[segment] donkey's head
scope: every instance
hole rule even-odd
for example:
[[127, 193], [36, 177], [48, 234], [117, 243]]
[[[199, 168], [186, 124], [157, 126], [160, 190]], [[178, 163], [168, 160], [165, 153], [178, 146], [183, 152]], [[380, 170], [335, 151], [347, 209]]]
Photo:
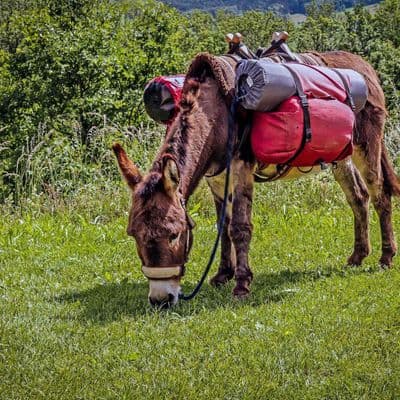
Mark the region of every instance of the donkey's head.
[[179, 113], [170, 127], [151, 169], [147, 175], [142, 177], [138, 169], [118, 144], [113, 146], [121, 172], [132, 192], [132, 201], [127, 232], [134, 237], [142, 264], [142, 271], [149, 280], [150, 285], [149, 298], [151, 304], [167, 306], [175, 304], [178, 300], [180, 292], [180, 282], [192, 244], [192, 233], [193, 223], [186, 211], [185, 203], [207, 171], [221, 171], [220, 165], [225, 165], [227, 134], [228, 109], [215, 78], [207, 75], [207, 69], [196, 79], [186, 79], [182, 94]]
[[160, 159], [159, 171], [153, 171], [143, 178], [134, 163], [130, 160], [122, 147], [118, 144], [114, 144], [113, 149], [116, 155], [121, 172], [132, 192], [132, 206], [130, 212], [127, 233], [135, 238], [138, 254], [142, 263], [142, 271], [150, 282], [149, 300], [152, 305], [167, 307], [176, 303], [180, 293], [180, 280], [184, 273], [184, 266], [192, 245], [192, 233], [193, 223], [186, 211], [184, 199], [179, 189], [180, 176], [176, 161], [172, 155], [166, 154]]

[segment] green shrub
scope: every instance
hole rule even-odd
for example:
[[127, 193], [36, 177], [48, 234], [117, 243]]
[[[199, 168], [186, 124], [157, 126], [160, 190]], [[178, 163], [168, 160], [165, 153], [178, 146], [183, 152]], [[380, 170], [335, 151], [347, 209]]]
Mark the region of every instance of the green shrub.
[[379, 73], [391, 116], [387, 129], [387, 142], [393, 158], [398, 158], [400, 71], [398, 67], [400, 56], [398, 28], [400, 21], [400, 0], [384, 0], [374, 14], [359, 5], [352, 10], [337, 14], [330, 3], [309, 3], [307, 21], [296, 26], [287, 19], [270, 12], [251, 11], [238, 15], [220, 10], [214, 15], [198, 11], [190, 14], [181, 14], [174, 9], [154, 0], [113, 1], [109, 0], [43, 1], [4, 0], [0, 5], [0, 172], [2, 179], [0, 186], [0, 202], [12, 199], [19, 202], [24, 198], [53, 190], [64, 197], [75, 192], [78, 187], [101, 182], [105, 174], [110, 181], [116, 177], [115, 167], [105, 167], [104, 157], [111, 141], [119, 137], [122, 131], [139, 150], [151, 142], [151, 151], [139, 151], [136, 155], [142, 165], [150, 161], [154, 136], [145, 137], [152, 128], [143, 110], [142, 93], [146, 81], [159, 74], [184, 73], [189, 62], [201, 50], [216, 54], [222, 53], [227, 49], [223, 37], [226, 32], [242, 31], [249, 47], [268, 46], [272, 31], [286, 29], [291, 33], [290, 46], [297, 51], [313, 49], [320, 51], [340, 49], [357, 53], [369, 60]]

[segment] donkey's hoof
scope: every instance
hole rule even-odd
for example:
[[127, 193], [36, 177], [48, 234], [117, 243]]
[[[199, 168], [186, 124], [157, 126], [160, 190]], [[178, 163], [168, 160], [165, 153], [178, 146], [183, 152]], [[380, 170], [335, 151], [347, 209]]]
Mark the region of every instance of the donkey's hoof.
[[210, 284], [215, 287], [219, 287], [226, 284], [227, 283], [232, 279], [234, 275], [233, 271], [230, 271], [226, 272], [218, 272], [215, 276], [210, 279]]
[[354, 253], [348, 258], [347, 262], [347, 266], [352, 267], [357, 267], [362, 265], [363, 260], [366, 256], [366, 255], [355, 253]]
[[390, 269], [392, 266], [392, 259], [394, 255], [393, 253], [392, 255], [388, 254], [387, 255], [383, 254], [379, 261], [380, 265], [381, 268], [387, 270], [385, 269]]
[[249, 284], [250, 283], [245, 282], [241, 282], [237, 284], [233, 290], [233, 296], [237, 299], [244, 299], [248, 297], [250, 293]]

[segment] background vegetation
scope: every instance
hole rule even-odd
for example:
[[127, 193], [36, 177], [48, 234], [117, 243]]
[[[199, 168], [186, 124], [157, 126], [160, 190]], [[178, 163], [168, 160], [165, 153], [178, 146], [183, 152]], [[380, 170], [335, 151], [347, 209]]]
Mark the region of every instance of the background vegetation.
[[145, 82], [157, 75], [184, 72], [193, 56], [200, 51], [208, 51], [215, 54], [223, 53], [227, 48], [222, 36], [227, 32], [241, 31], [252, 49], [268, 45], [272, 30], [285, 29], [291, 33], [290, 47], [298, 51], [313, 49], [319, 51], [342, 49], [357, 53], [368, 59], [379, 72], [386, 95], [388, 109], [391, 115], [387, 135], [394, 158], [398, 153], [398, 119], [400, 80], [400, 37], [397, 30], [400, 25], [399, 0], [385, 0], [373, 15], [359, 5], [350, 11], [336, 14], [333, 5], [328, 3], [318, 6], [314, 3], [309, 6], [307, 20], [299, 26], [270, 12], [249, 11], [239, 16], [222, 10], [213, 15], [198, 11], [185, 15], [159, 2], [135, 0], [120, 2], [104, 0], [63, 0], [39, 1], [3, 0], [0, 5], [0, 166], [0, 202], [17, 202], [24, 198], [45, 193], [59, 196], [72, 195], [86, 183], [99, 181], [113, 180], [117, 175], [109, 153], [109, 144], [116, 139], [124, 140], [132, 149], [138, 149], [138, 141], [147, 150], [135, 152], [140, 165], [144, 168], [150, 149], [158, 144], [159, 128], [153, 126], [144, 113], [141, 97]]
[[[284, 14], [295, 13], [302, 13], [306, 12], [307, 5], [310, 1], [298, 0], [283, 0], [281, 1], [273, 0], [193, 0], [165, 0], [164, 3], [169, 4], [179, 9], [179, 10], [188, 12], [194, 9], [198, 9], [211, 12], [214, 12], [222, 8], [229, 11], [240, 12], [251, 10], [261, 10], [276, 11]], [[341, 10], [347, 7], [350, 7], [361, 3], [354, 0], [334, 0], [334, 5], [337, 10]], [[377, 3], [377, 0], [367, 0], [362, 2], [364, 5]]]

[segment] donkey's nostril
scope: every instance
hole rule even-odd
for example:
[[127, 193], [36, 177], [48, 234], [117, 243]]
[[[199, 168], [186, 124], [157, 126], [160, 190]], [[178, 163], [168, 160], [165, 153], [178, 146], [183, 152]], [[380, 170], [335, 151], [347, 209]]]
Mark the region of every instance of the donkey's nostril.
[[149, 296], [149, 301], [152, 306], [156, 306], [157, 305], [157, 301], [150, 297]]
[[166, 299], [161, 300], [152, 298], [153, 297], [149, 297], [149, 301], [150, 303], [153, 307], [157, 307], [161, 309], [165, 309], [170, 307], [173, 303], [174, 299], [174, 295], [172, 294], [168, 294], [168, 300]]

